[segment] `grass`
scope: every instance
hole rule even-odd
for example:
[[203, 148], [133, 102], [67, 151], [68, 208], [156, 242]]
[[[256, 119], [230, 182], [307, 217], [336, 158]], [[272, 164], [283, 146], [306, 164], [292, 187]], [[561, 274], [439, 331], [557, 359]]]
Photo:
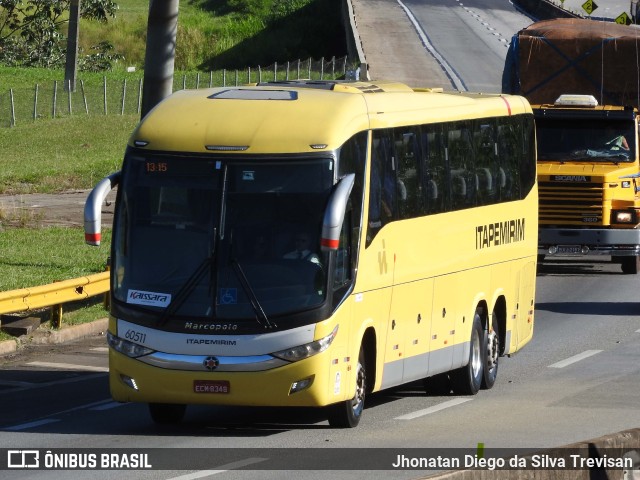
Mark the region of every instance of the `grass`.
[[121, 163], [127, 141], [139, 119], [138, 115], [97, 115], [93, 116], [77, 115], [63, 118], [45, 120], [25, 125], [19, 125], [13, 128], [0, 128], [0, 156], [2, 163], [0, 170], [0, 194], [49, 193], [73, 189], [90, 189], [101, 179], [120, 168]]

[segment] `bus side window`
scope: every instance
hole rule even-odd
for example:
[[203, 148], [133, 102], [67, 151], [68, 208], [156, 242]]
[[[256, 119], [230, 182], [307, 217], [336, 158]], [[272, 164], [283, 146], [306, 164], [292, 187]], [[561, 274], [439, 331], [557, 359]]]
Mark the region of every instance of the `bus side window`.
[[391, 134], [386, 130], [375, 130], [372, 137], [371, 163], [370, 176], [369, 221], [367, 233], [367, 246], [378, 232], [380, 228], [396, 218], [396, 201], [397, 189], [395, 165]]
[[495, 178], [494, 179], [497, 168], [495, 130], [494, 121], [490, 119], [483, 119], [474, 122], [473, 138], [475, 157], [475, 173], [477, 177], [478, 183], [477, 199], [478, 205], [488, 205], [496, 202], [497, 198], [497, 182]]
[[440, 213], [448, 210], [449, 196], [449, 192], [447, 187], [446, 164], [446, 160], [444, 150], [442, 129], [441, 125], [436, 124], [424, 126], [421, 138], [425, 154], [422, 160], [423, 182], [423, 189], [425, 193], [425, 213], [429, 214]]
[[505, 118], [501, 120], [498, 132], [498, 147], [499, 165], [500, 187], [500, 198], [502, 201], [515, 200], [520, 197], [520, 189], [519, 154], [518, 143], [520, 139], [517, 125], [512, 118]]
[[418, 136], [418, 129], [410, 127], [397, 129], [395, 133], [396, 156], [398, 165], [397, 172], [399, 214], [400, 218], [414, 218], [422, 214], [423, 207], [423, 202], [422, 183], [420, 180], [421, 151], [419, 147]]
[[459, 122], [452, 125], [448, 131], [447, 140], [447, 155], [449, 167], [451, 192], [452, 194], [452, 210], [458, 210], [475, 206], [476, 202], [477, 178], [475, 174], [473, 152], [472, 138], [468, 122]]

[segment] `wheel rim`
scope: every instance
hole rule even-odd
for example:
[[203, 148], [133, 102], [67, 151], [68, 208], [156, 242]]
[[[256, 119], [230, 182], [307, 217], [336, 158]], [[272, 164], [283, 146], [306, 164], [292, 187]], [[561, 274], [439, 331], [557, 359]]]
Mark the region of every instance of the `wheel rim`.
[[496, 331], [492, 330], [488, 335], [487, 346], [487, 366], [490, 372], [492, 372], [496, 366], [498, 362], [498, 336]]
[[364, 403], [365, 393], [365, 387], [366, 379], [364, 366], [359, 362], [357, 367], [356, 388], [355, 395], [352, 401], [352, 405], [354, 416], [357, 417], [362, 413]]
[[477, 332], [473, 336], [472, 344], [471, 347], [472, 351], [471, 358], [471, 365], [472, 373], [474, 378], [478, 378], [479, 375], [482, 369], [481, 346], [480, 338], [478, 337]]

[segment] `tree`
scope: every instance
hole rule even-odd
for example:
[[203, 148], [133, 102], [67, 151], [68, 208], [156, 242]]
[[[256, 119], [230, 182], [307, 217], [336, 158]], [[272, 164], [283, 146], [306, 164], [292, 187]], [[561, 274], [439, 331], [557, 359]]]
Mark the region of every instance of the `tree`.
[[[65, 51], [65, 43], [59, 27], [67, 22], [68, 18], [65, 14], [69, 9], [71, 0], [0, 0], [0, 63], [15, 66], [32, 66], [51, 67], [64, 65]], [[106, 22], [109, 17], [114, 17], [118, 6], [113, 0], [82, 0], [80, 15], [83, 18]]]

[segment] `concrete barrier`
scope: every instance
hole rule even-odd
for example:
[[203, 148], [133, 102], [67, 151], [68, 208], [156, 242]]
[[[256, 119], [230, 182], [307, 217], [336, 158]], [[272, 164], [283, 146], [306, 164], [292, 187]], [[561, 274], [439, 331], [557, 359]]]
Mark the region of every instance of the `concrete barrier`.
[[570, 452], [580, 452], [580, 456], [585, 459], [622, 458], [630, 458], [629, 463], [633, 464], [632, 468], [608, 467], [596, 467], [581, 469], [551, 469], [544, 467], [537, 469], [491, 470], [461, 470], [424, 476], [422, 479], [436, 480], [640, 480], [640, 428], [635, 428], [602, 436], [591, 440], [583, 441], [560, 447], [528, 453], [527, 457], [534, 455], [545, 455], [552, 459], [566, 458]]

